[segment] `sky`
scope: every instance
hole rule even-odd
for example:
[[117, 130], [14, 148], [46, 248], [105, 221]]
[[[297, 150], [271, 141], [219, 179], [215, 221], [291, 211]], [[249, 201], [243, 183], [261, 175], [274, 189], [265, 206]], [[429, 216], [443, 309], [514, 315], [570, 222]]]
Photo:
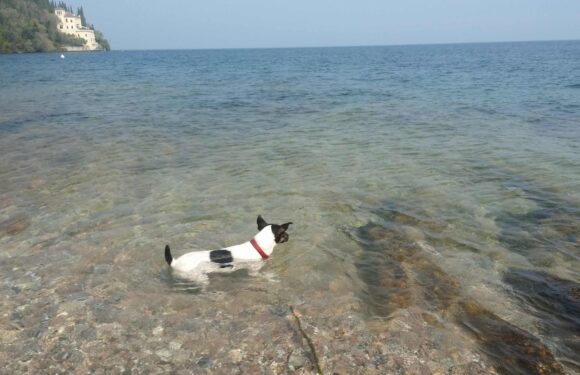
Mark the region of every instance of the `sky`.
[[82, 5], [87, 20], [106, 36], [113, 50], [247, 48], [388, 45], [551, 40], [580, 40], [580, 0], [284, 0], [75, 0], [66, 2], [76, 8]]

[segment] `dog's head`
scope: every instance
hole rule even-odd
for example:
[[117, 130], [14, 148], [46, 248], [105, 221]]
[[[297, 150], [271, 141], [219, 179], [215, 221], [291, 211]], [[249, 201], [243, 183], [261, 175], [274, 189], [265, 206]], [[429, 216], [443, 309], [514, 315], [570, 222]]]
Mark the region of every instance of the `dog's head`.
[[270, 225], [275, 239], [275, 243], [283, 243], [289, 241], [289, 235], [287, 232], [289, 226], [293, 222], [288, 222], [280, 225], [276, 224], [269, 224], [263, 219], [260, 214], [257, 219], [257, 224], [259, 232], [266, 227]]

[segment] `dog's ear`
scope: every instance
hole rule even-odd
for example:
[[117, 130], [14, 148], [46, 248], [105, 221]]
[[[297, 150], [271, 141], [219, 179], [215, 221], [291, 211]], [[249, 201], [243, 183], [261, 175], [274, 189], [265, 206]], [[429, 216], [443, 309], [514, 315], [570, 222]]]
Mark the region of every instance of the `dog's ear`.
[[280, 225], [275, 225], [277, 224], [272, 225], [272, 229], [275, 236], [277, 236], [281, 234], [282, 233], [286, 232], [290, 224], [292, 224], [292, 222], [290, 222]]
[[260, 231], [269, 224], [263, 219], [261, 215], [260, 214], [257, 218], [257, 222], [258, 230]]

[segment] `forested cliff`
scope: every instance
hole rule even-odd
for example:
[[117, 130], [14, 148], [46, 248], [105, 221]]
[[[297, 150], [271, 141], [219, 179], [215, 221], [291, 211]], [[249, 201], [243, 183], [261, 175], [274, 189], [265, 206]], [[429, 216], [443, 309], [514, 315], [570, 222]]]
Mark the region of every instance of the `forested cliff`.
[[[67, 46], [82, 46], [84, 40], [63, 34], [57, 31], [58, 18], [54, 14], [54, 10], [57, 5], [73, 11], [63, 3], [56, 4], [47, 0], [0, 0], [0, 53], [47, 52], [58, 51]], [[100, 32], [95, 31], [97, 42], [105, 49], [109, 50], [109, 45]], [[81, 7], [78, 12], [84, 21], [84, 13]]]

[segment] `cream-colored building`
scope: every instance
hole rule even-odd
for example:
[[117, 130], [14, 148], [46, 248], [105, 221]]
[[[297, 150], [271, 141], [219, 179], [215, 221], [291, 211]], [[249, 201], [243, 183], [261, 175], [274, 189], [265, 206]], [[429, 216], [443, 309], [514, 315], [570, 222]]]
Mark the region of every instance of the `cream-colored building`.
[[66, 10], [61, 8], [55, 9], [55, 13], [59, 20], [57, 27], [57, 30], [63, 33], [81, 38], [85, 40], [84, 46], [80, 47], [67, 47], [67, 51], [88, 51], [101, 50], [102, 48], [96, 41], [94, 30], [87, 27], [82, 26], [81, 17], [71, 13]]

